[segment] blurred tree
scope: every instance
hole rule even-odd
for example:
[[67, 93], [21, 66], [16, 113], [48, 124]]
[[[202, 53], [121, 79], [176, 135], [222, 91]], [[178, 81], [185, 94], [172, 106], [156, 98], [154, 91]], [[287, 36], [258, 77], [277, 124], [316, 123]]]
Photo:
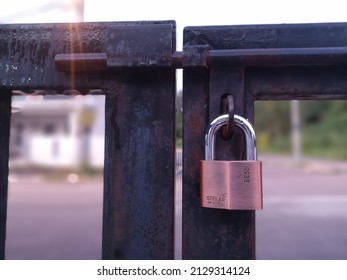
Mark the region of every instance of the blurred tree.
[[347, 158], [346, 140], [347, 138], [347, 102], [340, 100], [334, 100], [332, 101], [303, 101], [303, 113], [306, 117], [303, 122], [303, 147], [306, 154], [312, 156], [321, 156], [331, 158]]
[[[346, 146], [347, 132], [347, 101], [337, 100], [322, 101], [314, 100], [309, 101], [300, 101], [300, 105], [302, 128], [302, 137], [303, 151], [304, 155], [333, 158], [347, 158], [347, 150]], [[257, 133], [257, 145], [260, 152], [290, 152], [290, 122], [289, 101], [263, 101], [255, 103], [255, 126]]]
[[179, 91], [176, 96], [176, 139], [181, 139], [183, 135], [182, 123], [183, 119], [182, 114], [183, 116], [183, 96], [182, 91]]
[[279, 135], [285, 135], [289, 134], [290, 125], [289, 112], [289, 105], [288, 101], [268, 101], [264, 102], [256, 102], [256, 111], [255, 124], [256, 128], [262, 131], [267, 133], [271, 137], [275, 137]]
[[301, 111], [302, 119], [303, 123], [308, 124], [312, 124], [319, 123], [321, 120], [325, 111], [330, 107], [330, 102], [328, 101], [324, 101], [311, 100], [307, 101], [301, 101]]
[[288, 101], [262, 101], [255, 103], [255, 128], [257, 132], [257, 147], [260, 152], [290, 152], [290, 120], [289, 109], [290, 109]]

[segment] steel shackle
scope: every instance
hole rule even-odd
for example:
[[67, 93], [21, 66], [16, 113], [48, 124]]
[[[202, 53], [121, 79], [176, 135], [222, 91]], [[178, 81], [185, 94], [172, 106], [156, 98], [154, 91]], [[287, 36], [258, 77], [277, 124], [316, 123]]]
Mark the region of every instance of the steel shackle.
[[[234, 117], [234, 124], [242, 130], [244, 134], [246, 143], [246, 160], [256, 160], [257, 155], [256, 152], [256, 137], [255, 132], [252, 126], [249, 121], [244, 118], [240, 116], [235, 114]], [[217, 132], [222, 126], [227, 124], [229, 120], [229, 114], [225, 114], [218, 117], [211, 122], [208, 128], [205, 138], [205, 160], [214, 160], [215, 137]]]

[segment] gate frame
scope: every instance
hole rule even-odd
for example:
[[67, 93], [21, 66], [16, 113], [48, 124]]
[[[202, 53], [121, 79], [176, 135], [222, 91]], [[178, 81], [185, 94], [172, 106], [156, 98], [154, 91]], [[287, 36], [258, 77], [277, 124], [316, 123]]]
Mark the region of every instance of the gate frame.
[[11, 105], [10, 98], [12, 90], [20, 90], [30, 95], [34, 89], [45, 95], [44, 90], [55, 90], [57, 94], [70, 94], [72, 89], [84, 94], [100, 94], [99, 88], [106, 94], [105, 109], [105, 142], [103, 234], [102, 257], [106, 259], [173, 259], [175, 159], [175, 69], [166, 66], [171, 65], [171, 54], [175, 51], [176, 43], [175, 33], [176, 29], [174, 21], [154, 21], [152, 22], [125, 22], [57, 24], [15, 24], [0, 26], [0, 45], [4, 46], [0, 51], [0, 92], [0, 150], [3, 154], [0, 161], [0, 258], [4, 258], [5, 243], [8, 178], [8, 154]]
[[[189, 27], [184, 30], [184, 52], [175, 52], [175, 21], [162, 21], [157, 22], [138, 22], [6, 25], [0, 26], [0, 44], [5, 47], [0, 50], [0, 110], [0, 149], [3, 155], [0, 161], [0, 258], [4, 258], [7, 200], [8, 152], [11, 105], [10, 94], [12, 90], [21, 90], [31, 94], [31, 90], [55, 90], [59, 93], [70, 94], [64, 90], [76, 89], [83, 94], [94, 93], [93, 89], [102, 89], [106, 96], [106, 110], [103, 239], [103, 259], [173, 259], [175, 158], [175, 68], [183, 68], [184, 81], [183, 90], [183, 259], [255, 259], [255, 211], [231, 211], [200, 208], [199, 195], [200, 183], [199, 166], [204, 154], [204, 141], [205, 129], [210, 121], [221, 114], [221, 99], [226, 94], [231, 94], [235, 102], [235, 113], [254, 121], [254, 100], [328, 99], [347, 99], [347, 36], [347, 23]], [[235, 131], [231, 145], [218, 137], [216, 155], [218, 159], [243, 159], [245, 151], [243, 136], [239, 131]]]
[[[228, 93], [234, 97], [234, 111], [254, 123], [254, 102], [258, 100], [347, 99], [347, 83], [345, 79], [347, 72], [347, 36], [347, 23], [325, 23], [323, 24], [286, 24], [186, 27], [184, 31], [184, 54], [189, 54], [197, 67], [185, 66], [183, 80], [183, 118], [184, 122], [183, 147], [183, 259], [255, 259], [255, 211], [232, 211], [200, 207], [200, 186], [199, 163], [204, 157], [204, 141], [205, 129], [212, 120], [222, 114], [221, 107], [223, 96]], [[243, 159], [245, 155], [245, 147], [242, 134], [235, 129], [232, 140], [228, 142], [218, 136], [216, 140], [216, 159], [228, 160]]]

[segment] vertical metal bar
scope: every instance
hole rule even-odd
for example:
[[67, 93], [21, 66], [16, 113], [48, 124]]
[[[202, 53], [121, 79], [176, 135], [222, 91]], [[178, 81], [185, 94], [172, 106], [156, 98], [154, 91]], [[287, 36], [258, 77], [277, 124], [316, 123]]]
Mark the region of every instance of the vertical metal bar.
[[212, 245], [210, 240], [206, 244], [206, 234], [209, 234], [204, 227], [205, 223], [203, 214], [200, 204], [199, 190], [200, 184], [200, 173], [199, 169], [200, 161], [204, 156], [204, 133], [207, 126], [207, 122], [206, 118], [208, 110], [207, 103], [208, 94], [209, 76], [208, 71], [201, 71], [194, 69], [185, 69], [183, 72], [183, 167], [183, 193], [182, 226], [183, 230], [182, 235], [182, 259], [198, 259], [209, 258], [203, 248]]
[[[212, 209], [209, 214], [211, 218], [206, 225], [209, 227], [210, 234], [209, 238], [214, 237], [218, 237], [218, 243], [213, 245], [220, 249], [220, 253], [213, 256], [214, 258], [225, 259], [255, 259], [255, 211], [232, 211], [224, 210], [220, 211]], [[221, 114], [220, 107], [223, 94], [227, 93], [232, 95], [234, 98], [235, 113], [253, 121], [253, 99], [248, 97], [244, 90], [244, 85], [245, 77], [243, 68], [229, 68], [212, 68], [210, 72], [209, 113], [208, 118], [210, 122]], [[243, 133], [235, 127], [231, 140], [225, 141], [218, 134], [216, 140], [216, 158], [223, 160], [240, 160], [245, 159], [246, 143]]]
[[132, 71], [124, 75], [120, 81], [105, 86], [106, 102], [105, 154], [103, 236], [103, 259], [173, 259], [174, 208], [175, 154], [175, 70], [171, 69]]
[[0, 219], [0, 259], [5, 259], [5, 250], [6, 230], [7, 208], [8, 182], [8, 176], [9, 168], [8, 164], [9, 158], [9, 142], [10, 130], [11, 108], [11, 91], [0, 91], [0, 156]]
[[[255, 218], [254, 211], [232, 211], [202, 208], [199, 202], [200, 173], [199, 165], [204, 153], [204, 138], [207, 124], [220, 114], [222, 96], [226, 93], [232, 94], [235, 101], [235, 112], [253, 120], [252, 110], [244, 110], [248, 106], [253, 109], [253, 103], [249, 105], [244, 93], [244, 74], [243, 69], [221, 68], [212, 68], [209, 73], [195, 70], [184, 70], [184, 120], [183, 193], [183, 259], [255, 259]], [[217, 145], [216, 156], [220, 159], [240, 159], [244, 157], [245, 145], [242, 134], [236, 130], [230, 143], [217, 137], [216, 147]]]

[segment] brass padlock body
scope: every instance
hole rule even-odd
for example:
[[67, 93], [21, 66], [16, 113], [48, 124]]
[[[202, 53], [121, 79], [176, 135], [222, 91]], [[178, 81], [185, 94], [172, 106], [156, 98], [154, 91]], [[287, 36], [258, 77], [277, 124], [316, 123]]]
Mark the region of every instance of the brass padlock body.
[[256, 141], [254, 129], [247, 120], [235, 114], [234, 124], [242, 129], [245, 136], [246, 144], [246, 161], [236, 161], [214, 160], [214, 151], [215, 137], [219, 129], [228, 122], [229, 115], [222, 115], [214, 120], [210, 125], [205, 138], [205, 160], [201, 160], [201, 186], [200, 190], [201, 206], [211, 208], [234, 210], [257, 210], [263, 208], [262, 179], [262, 165], [261, 161], [256, 160]]
[[261, 161], [219, 161], [203, 160], [201, 163], [201, 180], [202, 184], [201, 191], [201, 205], [208, 208], [246, 210], [258, 210], [263, 208], [262, 189], [258, 186], [261, 185], [262, 164]]

